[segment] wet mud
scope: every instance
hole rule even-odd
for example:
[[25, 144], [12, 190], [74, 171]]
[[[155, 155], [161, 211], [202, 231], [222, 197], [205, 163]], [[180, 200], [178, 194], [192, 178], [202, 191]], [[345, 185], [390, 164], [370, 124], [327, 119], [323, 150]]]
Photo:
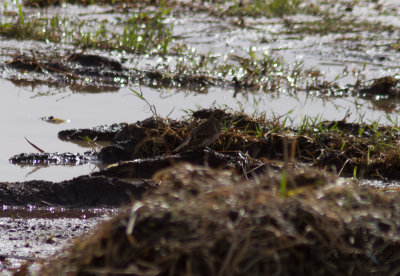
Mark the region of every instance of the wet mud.
[[377, 96], [382, 95], [387, 95], [394, 96], [399, 95], [399, 90], [396, 86], [398, 82], [398, 80], [390, 76], [380, 78], [373, 81], [374, 82], [370, 85], [360, 89], [359, 92], [363, 95], [373, 95]]
[[55, 182], [36, 180], [13, 183], [0, 183], [0, 204], [14, 206], [24, 206], [28, 205], [39, 206], [50, 206], [79, 207], [83, 208], [94, 207], [119, 207], [142, 197], [143, 193], [156, 187], [151, 181], [141, 180], [123, 180], [111, 177], [95, 176], [82, 176], [69, 180], [59, 182]]
[[167, 155], [150, 158], [139, 159], [128, 161], [119, 162], [113, 166], [92, 174], [94, 175], [111, 176], [121, 178], [151, 178], [159, 171], [180, 163], [189, 163], [195, 165], [206, 165], [211, 168], [217, 168], [235, 171], [239, 174], [250, 177], [254, 174], [262, 172], [268, 169], [277, 171], [281, 168], [268, 162], [262, 162], [240, 152], [220, 153], [207, 149], [199, 149], [194, 151], [188, 151], [180, 154], [172, 155]]
[[10, 163], [17, 164], [23, 166], [29, 166], [52, 165], [69, 165], [71, 166], [76, 165], [80, 165], [92, 162], [96, 163], [96, 158], [92, 151], [88, 151], [82, 154], [76, 153], [78, 154], [70, 153], [22, 153], [14, 156], [9, 159]]
[[0, 215], [0, 241], [2, 245], [0, 252], [0, 270], [5, 271], [17, 268], [23, 264], [29, 264], [35, 262], [42, 263], [51, 255], [55, 256], [59, 254], [67, 241], [89, 233], [98, 223], [104, 220], [110, 215], [115, 214], [115, 210], [102, 208], [97, 210], [91, 209], [76, 209], [56, 208], [52, 207], [46, 208], [39, 208], [32, 206], [26, 206], [20, 207], [3, 205]]
[[226, 81], [206, 75], [172, 74], [168, 74], [162, 71], [154, 70], [139, 70], [136, 68], [124, 66], [121, 62], [100, 55], [75, 53], [62, 55], [54, 53], [49, 54], [44, 53], [30, 54], [18, 54], [12, 57], [2, 68], [4, 73], [11, 69], [24, 74], [17, 79], [10, 76], [10, 80], [19, 85], [25, 86], [39, 84], [62, 88], [67, 87], [74, 91], [83, 92], [96, 92], [118, 90], [120, 87], [135, 83], [155, 88], [170, 88], [189, 89], [203, 93], [207, 91], [208, 87], [215, 86], [236, 85], [236, 82]]
[[84, 140], [89, 137], [91, 140], [102, 141], [111, 141], [117, 133], [123, 129], [128, 123], [118, 123], [120, 124], [104, 125], [86, 129], [73, 129], [63, 130], [58, 133], [58, 138], [65, 141], [76, 140]]
[[47, 83], [51, 85], [60, 87], [67, 86], [84, 90], [86, 85], [90, 91], [90, 87], [98, 87], [100, 91], [103, 89], [120, 87], [128, 82], [128, 74], [122, 72], [122, 65], [117, 61], [101, 56], [81, 54], [76, 53], [71, 55], [61, 56], [54, 54], [48, 56], [42, 53], [32, 54], [33, 55], [18, 54], [6, 63], [6, 68], [13, 69], [23, 73], [29, 73], [31, 77], [19, 78], [18, 82], [26, 80], [33, 82], [40, 79], [42, 84]]

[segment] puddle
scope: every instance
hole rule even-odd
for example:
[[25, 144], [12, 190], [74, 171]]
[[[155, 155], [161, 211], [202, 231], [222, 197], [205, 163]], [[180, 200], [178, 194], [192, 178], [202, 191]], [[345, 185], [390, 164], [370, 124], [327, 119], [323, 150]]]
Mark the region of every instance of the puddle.
[[396, 181], [380, 180], [374, 180], [364, 179], [359, 181], [360, 185], [363, 185], [376, 188], [379, 189], [383, 189], [386, 191], [391, 191], [389, 190], [398, 191], [400, 188], [400, 181]]
[[83, 209], [75, 208], [51, 207], [46, 208], [40, 207], [31, 206], [23, 207], [11, 206], [3, 205], [0, 211], [0, 218], [9, 217], [16, 219], [88, 219], [106, 217], [116, 213], [117, 209], [107, 208], [91, 208]]

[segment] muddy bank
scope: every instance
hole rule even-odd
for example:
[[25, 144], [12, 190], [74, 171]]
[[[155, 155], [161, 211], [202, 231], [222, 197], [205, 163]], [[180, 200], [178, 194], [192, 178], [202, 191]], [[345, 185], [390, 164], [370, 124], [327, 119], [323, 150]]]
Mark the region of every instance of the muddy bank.
[[[248, 76], [240, 78], [234, 75], [224, 78], [220, 78], [196, 72], [191, 74], [184, 72], [169, 72], [156, 69], [139, 69], [129, 65], [125, 66], [119, 61], [97, 54], [71, 53], [37, 53], [35, 54], [16, 54], [8, 61], [0, 66], [0, 70], [5, 74], [10, 75], [9, 79], [18, 86], [34, 86], [43, 85], [60, 88], [68, 87], [73, 91], [91, 93], [110, 91], [116, 91], [121, 87], [128, 85], [136, 84], [154, 88], [175, 88], [181, 90], [203, 93], [207, 93], [210, 87], [233, 88], [237, 93], [262, 92], [259, 90], [266, 90], [263, 92], [273, 92], [280, 87], [289, 88], [293, 85], [280, 77], [264, 88], [259, 78], [268, 73], [266, 67], [271, 67], [270, 60], [264, 62], [257, 70], [263, 70], [260, 76], [254, 75], [248, 67]], [[295, 76], [287, 76], [288, 79], [295, 77], [300, 79], [296, 81], [303, 84], [292, 88], [296, 91], [304, 91], [311, 94], [316, 93], [323, 97], [344, 97], [351, 96], [368, 100], [374, 103], [380, 95], [379, 100], [389, 99], [398, 99], [399, 91], [397, 75], [389, 75], [377, 79], [365, 80], [358, 79], [343, 86], [333, 82], [322, 81], [318, 79], [307, 80], [310, 75], [310, 71], [305, 70]], [[248, 58], [239, 58], [249, 64], [255, 62]], [[227, 73], [222, 71], [219, 75]], [[201, 55], [201, 59], [207, 58]]]
[[[174, 154], [173, 149], [179, 145], [188, 133], [200, 120], [208, 117], [211, 110], [200, 110], [193, 113], [191, 122], [154, 117], [132, 124], [125, 125], [120, 131], [116, 132], [109, 146], [102, 147], [97, 156], [101, 162], [109, 163], [129, 160], [99, 174], [104, 173], [108, 175], [113, 171], [119, 175], [136, 175], [133, 171], [140, 172], [136, 177], [150, 177], [158, 168], [164, 168], [172, 164], [183, 161], [199, 165], [207, 164], [214, 168], [219, 167], [234, 168], [237, 172], [244, 173], [252, 171], [257, 167], [269, 167], [272, 163], [279, 164], [286, 162], [295, 167], [306, 165], [334, 171], [342, 176], [354, 176], [379, 179], [383, 178], [396, 180], [400, 178], [399, 172], [400, 163], [396, 157], [398, 152], [399, 134], [397, 128], [377, 124], [349, 123], [345, 119], [337, 121], [305, 122], [301, 127], [287, 127], [276, 120], [268, 120], [264, 117], [252, 118], [245, 114], [239, 113], [228, 113], [225, 123], [226, 127], [221, 133], [217, 141], [209, 146], [213, 151], [188, 150]], [[119, 174], [117, 170], [125, 172]]]
[[85, 129], [73, 129], [63, 130], [58, 133], [58, 138], [65, 141], [76, 140], [84, 140], [88, 138], [92, 140], [101, 141], [111, 141], [117, 133], [121, 131], [128, 123], [116, 123], [109, 125], [103, 125], [91, 128]]
[[0, 241], [2, 245], [0, 249], [0, 269], [4, 274], [6, 270], [8, 271], [17, 268], [22, 264], [36, 262], [32, 267], [38, 268], [39, 264], [44, 262], [50, 256], [55, 256], [60, 254], [69, 240], [87, 234], [91, 230], [101, 221], [103, 221], [115, 213], [115, 211], [103, 209], [98, 210], [82, 209], [44, 208], [24, 207], [20, 208], [3, 205], [0, 220]]
[[131, 124], [123, 123], [86, 129], [61, 131], [58, 136], [66, 141], [93, 139], [111, 140], [109, 145], [103, 147], [97, 152], [90, 152], [90, 157], [78, 155], [66, 155], [65, 159], [62, 154], [55, 156], [44, 153], [27, 155], [21, 154], [10, 159], [13, 163], [21, 165], [51, 163], [56, 164], [71, 163], [78, 164], [89, 158], [89, 162], [99, 162], [104, 165], [120, 162], [107, 169], [101, 170], [92, 175], [106, 175], [111, 177], [150, 178], [159, 170], [181, 162], [186, 162], [197, 165], [205, 165], [215, 168], [231, 169], [240, 174], [248, 175], [261, 172], [266, 169], [280, 170], [285, 166], [300, 168], [306, 166], [332, 171], [341, 176], [393, 180], [400, 180], [400, 163], [398, 157], [399, 132], [397, 126], [390, 127], [377, 124], [349, 123], [345, 119], [338, 121], [305, 121], [303, 126], [295, 127], [288, 127], [276, 120], [269, 120], [262, 116], [254, 118], [242, 113], [227, 113], [223, 130], [216, 141], [207, 148], [187, 149], [177, 152], [172, 152], [185, 138], [192, 129], [210, 115], [213, 110], [205, 109], [193, 112], [191, 120], [173, 120], [156, 116]]
[[150, 178], [159, 171], [170, 167], [176, 164], [181, 164], [188, 163], [196, 165], [206, 165], [211, 168], [216, 168], [234, 171], [239, 174], [247, 177], [251, 177], [255, 174], [259, 173], [268, 169], [278, 171], [282, 168], [277, 165], [267, 161], [263, 162], [252, 158], [240, 152], [225, 153], [219, 153], [212, 150], [204, 149], [200, 149], [198, 150], [185, 152], [180, 154], [172, 155], [167, 155], [151, 158], [136, 159], [131, 161], [124, 161], [94, 173], [91, 175], [98, 176], [100, 175], [105, 176], [123, 178]]
[[15, 206], [24, 206], [28, 205], [41, 206], [50, 206], [81, 207], [87, 208], [94, 207], [119, 207], [142, 197], [143, 193], [156, 187], [151, 181], [135, 180], [130, 181], [117, 179], [112, 177], [92, 176], [81, 176], [76, 178], [56, 183], [48, 181], [35, 180], [31, 181], [12, 183], [0, 183], [0, 204]]

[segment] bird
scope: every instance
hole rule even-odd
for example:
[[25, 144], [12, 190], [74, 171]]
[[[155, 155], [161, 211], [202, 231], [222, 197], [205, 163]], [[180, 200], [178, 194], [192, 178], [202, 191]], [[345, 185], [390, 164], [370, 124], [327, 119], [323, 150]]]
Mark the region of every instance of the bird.
[[217, 109], [212, 112], [207, 121], [204, 122], [198, 126], [191, 130], [182, 143], [176, 148], [175, 148], [173, 152], [177, 152], [186, 147], [194, 149], [212, 144], [218, 138], [221, 131], [224, 123], [224, 119], [226, 115], [224, 111], [219, 109]]

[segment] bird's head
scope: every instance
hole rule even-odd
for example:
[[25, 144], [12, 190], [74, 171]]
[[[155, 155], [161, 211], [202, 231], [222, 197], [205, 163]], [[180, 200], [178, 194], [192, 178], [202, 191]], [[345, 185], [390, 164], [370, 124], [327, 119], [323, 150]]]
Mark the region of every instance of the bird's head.
[[216, 119], [219, 120], [219, 121], [224, 119], [227, 115], [223, 110], [217, 109], [213, 111], [211, 115], [212, 116]]

